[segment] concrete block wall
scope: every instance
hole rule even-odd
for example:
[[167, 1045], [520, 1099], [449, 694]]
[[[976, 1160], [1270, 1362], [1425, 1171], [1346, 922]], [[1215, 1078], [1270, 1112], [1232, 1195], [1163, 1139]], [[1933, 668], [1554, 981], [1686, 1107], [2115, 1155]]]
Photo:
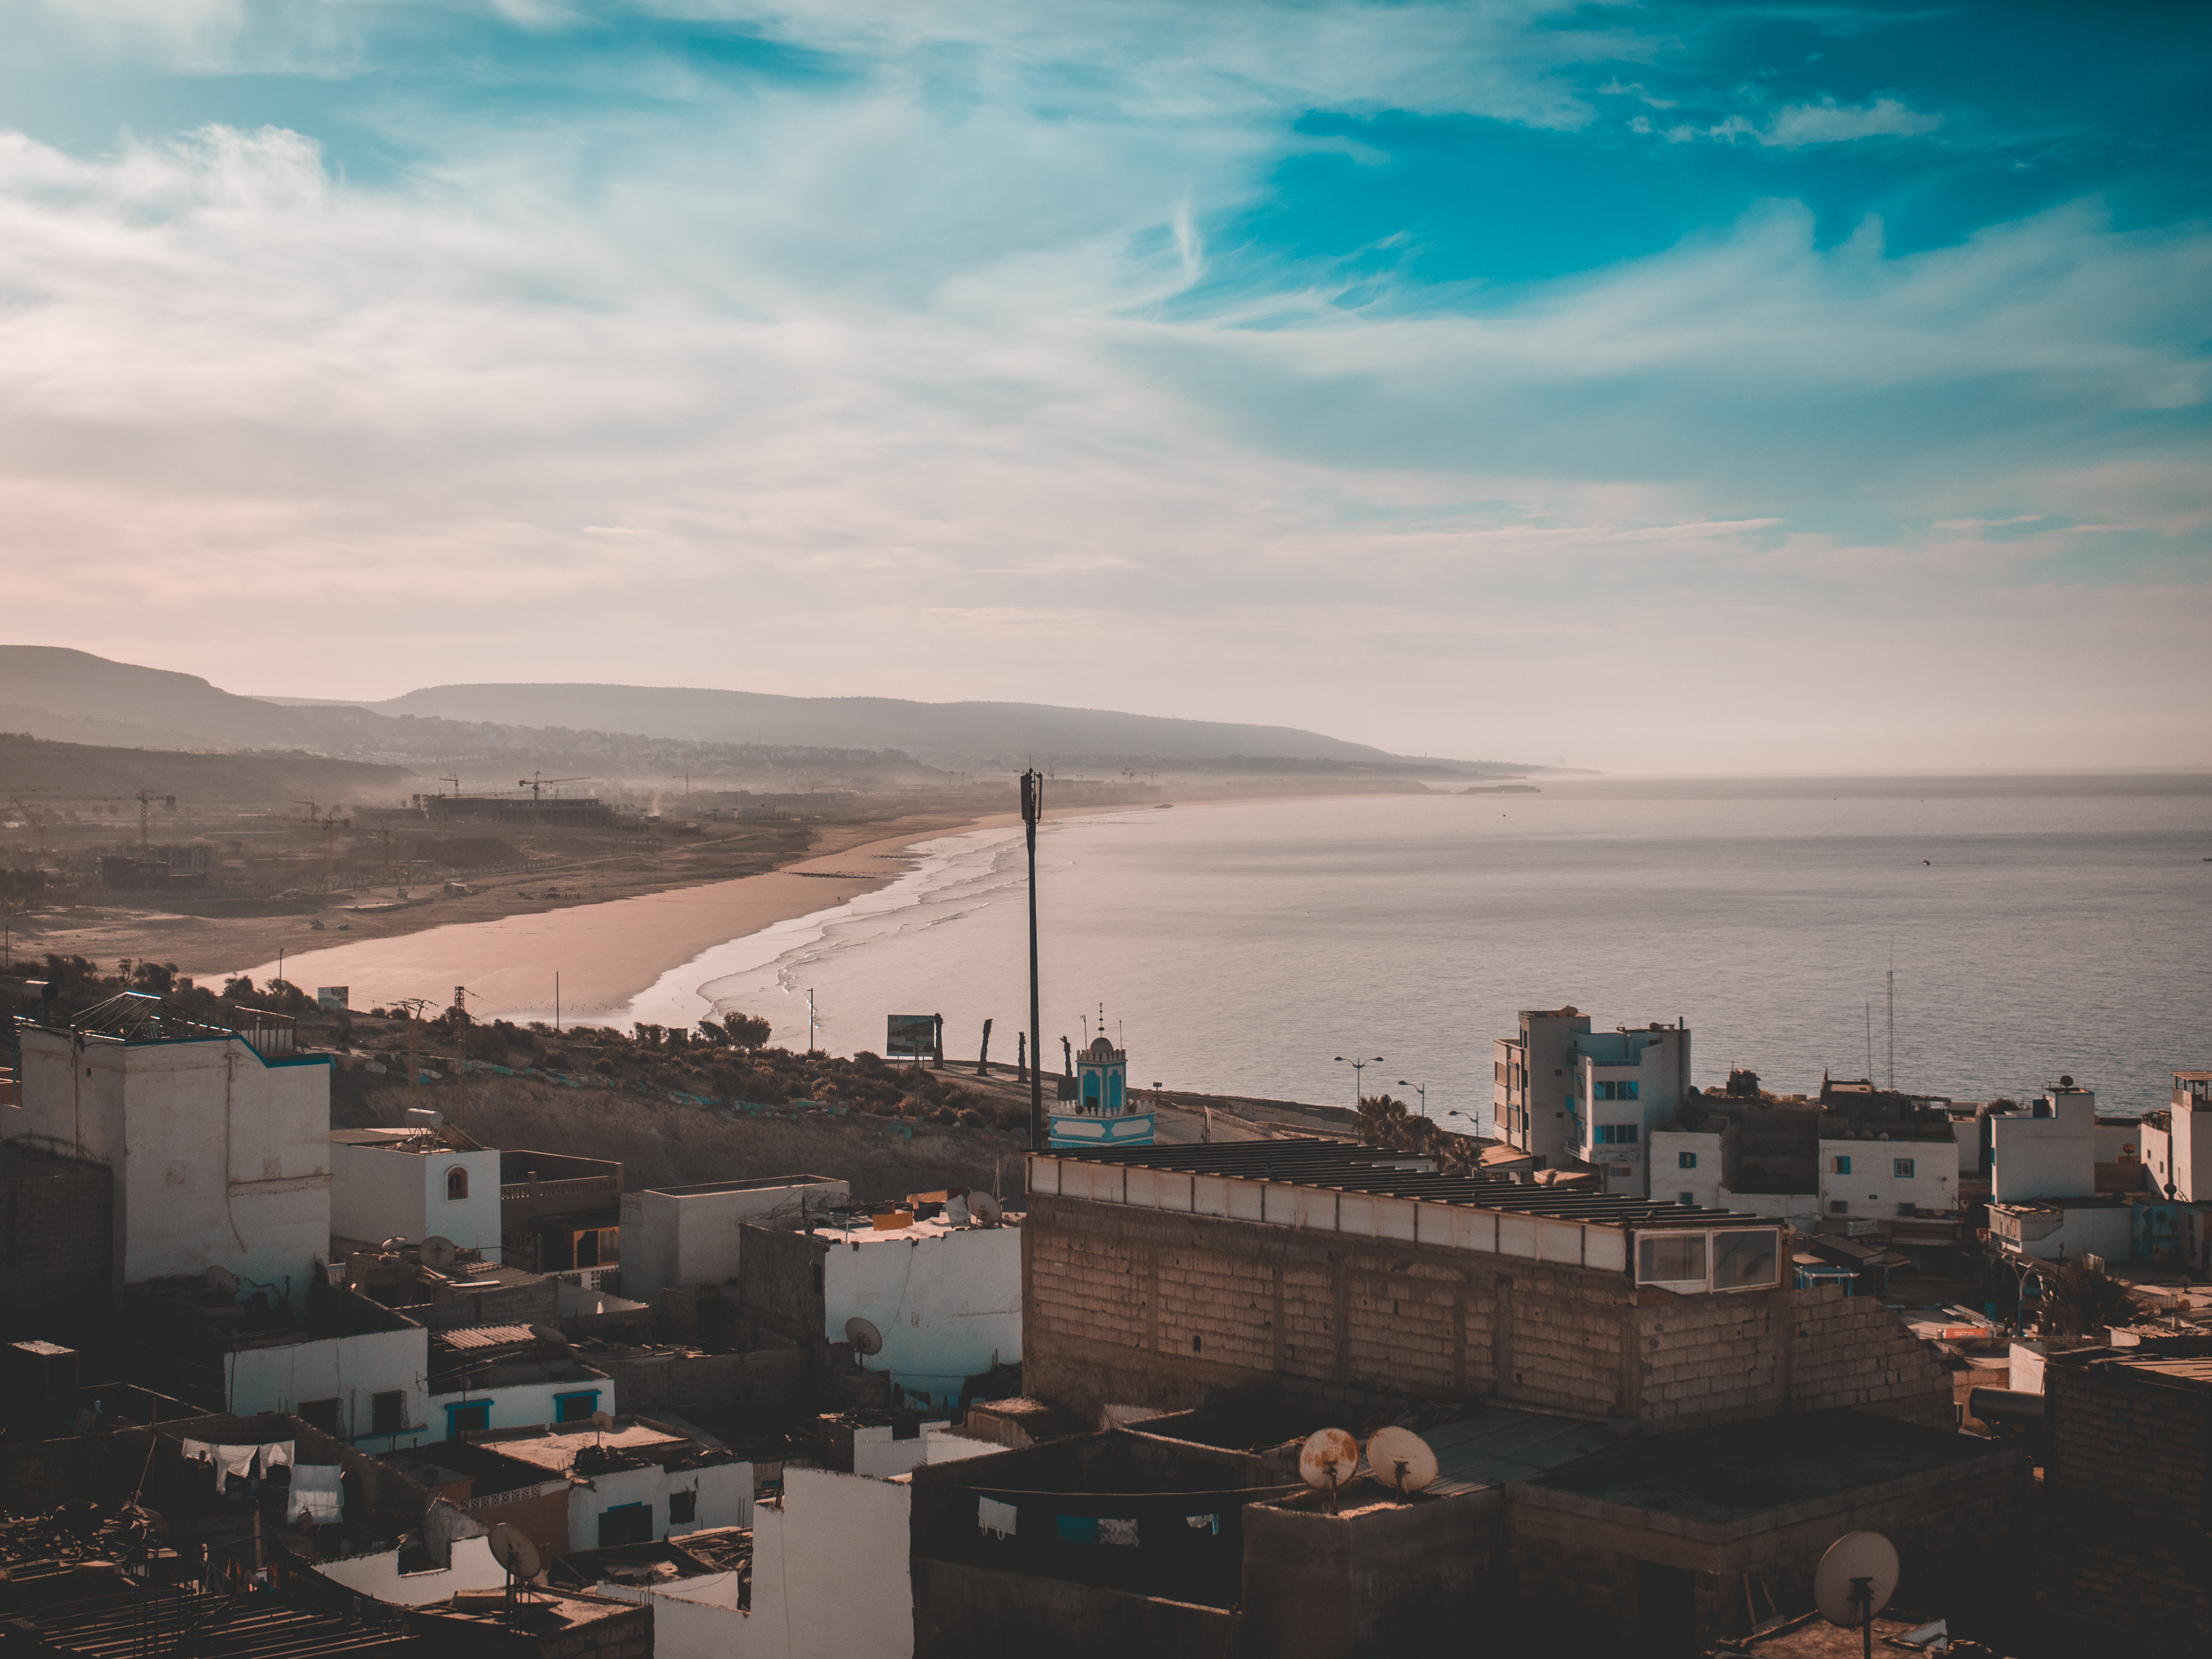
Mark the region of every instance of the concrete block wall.
[[632, 1413], [796, 1403], [804, 1394], [813, 1367], [811, 1351], [797, 1346], [756, 1352], [711, 1354], [631, 1354], [591, 1352], [586, 1361], [612, 1379], [623, 1409]]
[[2212, 1524], [2212, 1390], [2163, 1384], [2120, 1364], [2079, 1365], [2051, 1363], [2045, 1369], [2046, 1406], [2051, 1444], [2045, 1484], [2055, 1492], [2157, 1511], [2170, 1526], [2203, 1530]]
[[1767, 1291], [1686, 1298], [1635, 1285], [1624, 1273], [1492, 1257], [1461, 1250], [1039, 1195], [1023, 1229], [1025, 1387], [1090, 1417], [1107, 1403], [1185, 1409], [1252, 1386], [1273, 1386], [1296, 1403], [1358, 1410], [1396, 1397], [1470, 1395], [1686, 1429], [1796, 1409], [1848, 1407], [1951, 1427], [1950, 1377], [1935, 1355], [1875, 1303], [1844, 1299], [1838, 1290]]
[[1851, 1408], [1950, 1429], [1955, 1425], [1951, 1376], [1933, 1348], [1913, 1336], [1899, 1320], [1872, 1299], [1847, 1297], [1838, 1285], [1789, 1291], [1796, 1322], [1788, 1394], [1794, 1409]]
[[11, 1145], [0, 1157], [0, 1308], [13, 1312], [105, 1305], [110, 1297], [112, 1235], [111, 1177], [105, 1167], [36, 1153]]

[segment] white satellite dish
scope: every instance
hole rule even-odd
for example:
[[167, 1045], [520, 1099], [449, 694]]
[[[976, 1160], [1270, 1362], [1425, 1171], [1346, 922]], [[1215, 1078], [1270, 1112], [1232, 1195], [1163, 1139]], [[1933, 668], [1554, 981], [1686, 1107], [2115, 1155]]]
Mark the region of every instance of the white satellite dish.
[[596, 1430], [602, 1433], [616, 1427], [616, 1418], [610, 1412], [602, 1409], [594, 1411], [590, 1420]]
[[883, 1350], [883, 1337], [878, 1328], [870, 1321], [862, 1316], [855, 1316], [847, 1320], [844, 1329], [847, 1340], [859, 1355], [876, 1355]]
[[541, 1342], [565, 1347], [569, 1344], [565, 1334], [556, 1327], [541, 1324], [528, 1327], [531, 1335]]
[[1435, 1481], [1440, 1469], [1436, 1454], [1423, 1438], [1408, 1429], [1390, 1425], [1376, 1431], [1367, 1442], [1366, 1456], [1373, 1479], [1402, 1494], [1422, 1491]]
[[534, 1579], [541, 1570], [542, 1565], [538, 1550], [532, 1540], [519, 1528], [510, 1522], [500, 1522], [493, 1528], [489, 1536], [489, 1547], [495, 1559], [514, 1577], [526, 1582]]
[[1003, 1219], [1003, 1209], [999, 1199], [989, 1194], [975, 1190], [968, 1194], [969, 1207], [975, 1220], [984, 1224], [996, 1224]]
[[458, 1256], [458, 1247], [447, 1237], [434, 1235], [425, 1237], [419, 1249], [422, 1263], [434, 1271], [442, 1272], [453, 1266]]
[[[1897, 1551], [1887, 1538], [1877, 1533], [1861, 1531], [1845, 1534], [1826, 1550], [1817, 1566], [1814, 1588], [1816, 1607], [1831, 1624], [1850, 1629], [1859, 1629], [1887, 1607], [1898, 1585], [1900, 1570]], [[1866, 1581], [1863, 1595], [1860, 1580]]]
[[218, 1264], [208, 1266], [204, 1273], [204, 1280], [211, 1289], [224, 1296], [235, 1296], [240, 1284], [236, 1275], [229, 1270]]
[[1299, 1472], [1307, 1485], [1319, 1490], [1334, 1492], [1356, 1476], [1360, 1455], [1358, 1443], [1347, 1431], [1326, 1427], [1315, 1432], [1303, 1443], [1299, 1456]]

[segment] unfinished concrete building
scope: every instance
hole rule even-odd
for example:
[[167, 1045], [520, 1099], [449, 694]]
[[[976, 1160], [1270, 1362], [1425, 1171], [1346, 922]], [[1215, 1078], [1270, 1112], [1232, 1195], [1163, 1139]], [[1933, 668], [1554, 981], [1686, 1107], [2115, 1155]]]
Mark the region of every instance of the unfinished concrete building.
[[1290, 1401], [1369, 1412], [1410, 1397], [1480, 1396], [1507, 1403], [1630, 1419], [1650, 1429], [1685, 1429], [1796, 1410], [1851, 1407], [1947, 1426], [1953, 1421], [1948, 1374], [1892, 1316], [1832, 1288], [1790, 1289], [1777, 1223], [1747, 1215], [1519, 1183], [1507, 1177], [1439, 1176], [1432, 1159], [1334, 1143], [1266, 1142], [1030, 1157], [1030, 1218], [1023, 1230], [1025, 1387], [1095, 1420], [1108, 1406], [1179, 1410], [1258, 1389]]

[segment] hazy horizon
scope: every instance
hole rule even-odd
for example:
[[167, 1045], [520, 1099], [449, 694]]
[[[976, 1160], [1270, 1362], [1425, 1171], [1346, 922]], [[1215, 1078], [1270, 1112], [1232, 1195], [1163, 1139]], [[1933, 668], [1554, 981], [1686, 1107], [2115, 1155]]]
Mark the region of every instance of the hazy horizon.
[[2198, 85], [2212, 15], [2176, 9], [2040, 9], [1283, 3], [1068, 8], [798, 1], [17, 0], [0, 70], [0, 538], [12, 601], [32, 637], [264, 696], [385, 699], [452, 682], [566, 681], [1060, 706], [1304, 728], [1387, 750], [1660, 777], [2042, 775], [2212, 766], [2201, 646], [2211, 618], [2212, 188]]

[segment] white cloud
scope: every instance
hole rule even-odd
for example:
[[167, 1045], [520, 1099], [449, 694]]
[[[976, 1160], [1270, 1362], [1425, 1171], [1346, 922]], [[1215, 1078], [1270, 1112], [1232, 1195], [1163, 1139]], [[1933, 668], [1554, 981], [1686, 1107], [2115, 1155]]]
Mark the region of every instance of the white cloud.
[[[2206, 398], [2199, 295], [2212, 290], [2212, 238], [2121, 232], [2079, 208], [1900, 259], [1873, 232], [1822, 250], [1804, 213], [1782, 205], [1658, 259], [1458, 312], [1375, 303], [1356, 315], [1267, 268], [1231, 298], [1206, 297], [1208, 222], [1245, 197], [1286, 141], [1249, 123], [1143, 123], [1003, 99], [943, 101], [902, 73], [801, 93], [771, 88], [587, 135], [482, 125], [436, 134], [433, 161], [388, 189], [343, 185], [298, 133], [215, 128], [90, 161], [0, 137], [0, 531], [14, 599], [64, 633], [100, 592], [98, 648], [258, 688], [389, 692], [451, 675], [456, 652], [491, 678], [566, 663], [577, 676], [922, 696], [1030, 696], [1312, 725], [1417, 751], [1575, 753], [1599, 764], [1731, 763], [1679, 748], [1744, 648], [1742, 616], [1779, 615], [1791, 647], [1753, 646], [1806, 720], [1824, 718], [1805, 654], [1917, 646], [1986, 663], [2060, 636], [2063, 604], [1974, 589], [2043, 570], [2056, 543], [1960, 533], [1930, 520], [2030, 515], [2194, 534], [2185, 438], [2131, 453], [2130, 473], [2079, 460], [2074, 436], [2099, 414], [2191, 410]], [[2057, 713], [2119, 708], [2142, 688], [2116, 600], [2081, 607], [2109, 672]], [[1610, 637], [1656, 665], [1632, 693], [1561, 653]], [[1995, 677], [1960, 690], [1960, 721], [2030, 719], [2036, 700]], [[2203, 590], [2175, 581], [2150, 629], [2162, 639], [2203, 621]], [[1890, 605], [1895, 590], [1972, 619], [1950, 640]], [[1219, 75], [1195, 61], [1158, 82], [1166, 100]], [[1822, 526], [1821, 514], [1882, 518], [1886, 534]]]
[[1865, 106], [1840, 105], [1830, 98], [1815, 104], [1785, 106], [1759, 136], [1761, 143], [1786, 147], [1854, 141], [1867, 137], [1917, 136], [1934, 131], [1942, 125], [1942, 116], [1912, 110], [1896, 99], [1883, 96]]

